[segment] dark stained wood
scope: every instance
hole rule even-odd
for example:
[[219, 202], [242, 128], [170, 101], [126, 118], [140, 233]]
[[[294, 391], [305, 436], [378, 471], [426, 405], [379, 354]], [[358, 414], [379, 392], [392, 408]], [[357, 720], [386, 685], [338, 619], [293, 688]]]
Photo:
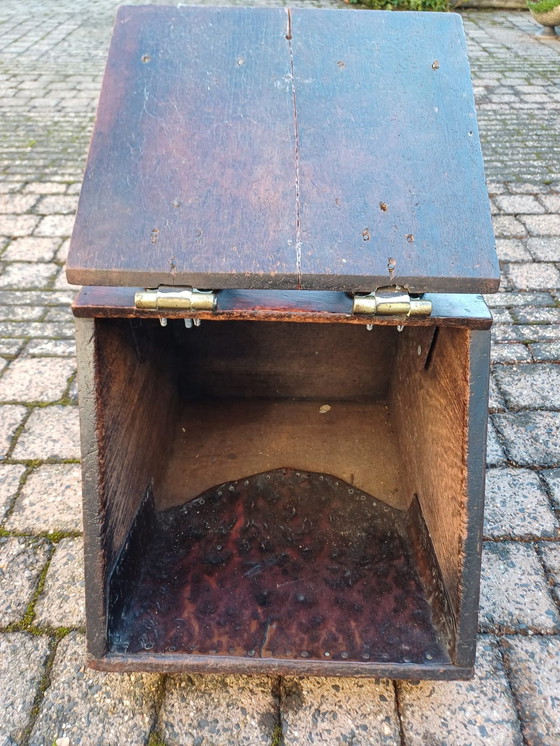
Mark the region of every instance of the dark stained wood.
[[117, 18], [67, 266], [68, 279], [78, 284], [129, 285], [187, 284], [205, 288], [296, 288], [370, 291], [379, 286], [398, 283], [416, 292], [492, 292], [498, 288], [498, 273], [464, 40], [459, 17], [453, 15], [269, 8], [124, 7]]
[[[203, 319], [226, 320], [268, 320], [312, 323], [341, 323], [364, 325], [368, 323], [396, 326], [403, 323], [402, 317], [366, 317], [352, 316], [352, 301], [350, 296], [344, 292], [306, 291], [225, 290], [218, 293], [217, 311], [210, 313], [191, 313], [187, 315]], [[455, 326], [485, 329], [491, 327], [492, 317], [482, 297], [477, 295], [459, 294], [433, 294], [423, 296], [432, 302], [433, 310], [429, 317], [409, 317], [403, 322], [408, 326]], [[134, 304], [134, 293], [141, 288], [124, 288], [94, 286], [82, 288], [75, 300], [73, 310], [75, 317], [123, 318], [153, 318], [161, 314], [135, 309]], [[165, 311], [167, 318], [184, 318], [185, 312]]]
[[390, 408], [393, 424], [403, 458], [402, 469], [404, 495], [417, 495], [448, 595], [456, 638], [454, 663], [473, 666], [476, 640], [484, 491], [484, 463], [486, 435], [490, 332], [440, 328], [433, 342], [434, 346], [428, 359], [423, 361], [418, 355], [418, 329], [405, 330], [395, 362], [395, 369], [390, 396]]
[[296, 286], [294, 146], [293, 111], [285, 9], [208, 8], [123, 7], [118, 11], [68, 262], [68, 278], [79, 284], [131, 285], [187, 282], [198, 287], [267, 286], [273, 273], [275, 286]]
[[467, 521], [460, 586], [462, 590], [458, 614], [457, 637], [454, 660], [458, 666], [473, 666], [475, 661], [478, 620], [480, 584], [481, 552], [483, 529], [488, 411], [488, 401], [491, 339], [489, 331], [471, 331], [469, 351], [469, 408], [466, 463]]
[[[489, 332], [454, 328], [374, 328], [371, 332], [342, 325], [224, 323], [187, 331], [177, 320], [162, 329], [156, 319], [79, 319], [80, 391], [82, 405], [88, 596], [88, 648], [91, 665], [102, 670], [183, 670], [447, 678], [467, 677], [472, 673], [478, 597]], [[327, 592], [316, 584], [340, 564], [328, 552], [343, 541], [352, 582]], [[293, 502], [302, 526], [275, 513]], [[289, 578], [273, 602], [265, 601], [286, 568]], [[311, 606], [291, 597], [300, 586], [316, 600]], [[253, 549], [263, 555], [245, 573]], [[320, 652], [327, 643], [333, 648], [329, 661]], [[241, 600], [236, 613], [229, 606], [231, 599]], [[250, 599], [263, 592], [264, 606]], [[248, 554], [242, 549], [248, 536], [252, 543]], [[292, 546], [291, 532], [303, 532]], [[312, 562], [314, 574], [305, 572], [306, 562]], [[275, 560], [287, 554], [286, 566]]]
[[323, 471], [331, 474], [399, 509], [407, 508], [410, 500], [403, 490], [399, 469], [400, 460], [387, 406], [382, 402], [331, 401], [329, 411], [320, 411], [324, 400], [232, 399], [222, 398], [185, 403], [178, 418], [173, 439], [169, 446], [166, 474], [155, 496], [157, 509], [161, 510], [180, 505], [219, 483], [241, 480], [247, 475], [271, 470], [287, 464], [299, 471]]
[[400, 664], [449, 663], [449, 658], [433, 620], [430, 606], [408, 545], [405, 514], [329, 475], [280, 469], [212, 488], [184, 506], [156, 514], [148, 502], [141, 542], [130, 541], [131, 552], [124, 554], [111, 580], [111, 609], [109, 619], [109, 643], [112, 653], [206, 654], [217, 659], [223, 655], [294, 660], [376, 662]]
[[128, 536], [130, 528], [144, 496], [165, 469], [168, 432], [173, 430], [177, 406], [177, 397], [170, 358], [161, 342], [156, 325], [124, 320], [96, 320], [95, 325], [95, 371], [96, 393], [95, 424], [99, 463], [98, 514], [99, 528], [104, 548], [105, 565], [109, 573]]
[[296, 90], [303, 287], [322, 289], [354, 288], [363, 290], [396, 283], [409, 287], [416, 292], [496, 292], [499, 276], [462, 23], [459, 15], [410, 13], [313, 11], [295, 9], [291, 12], [294, 77]]

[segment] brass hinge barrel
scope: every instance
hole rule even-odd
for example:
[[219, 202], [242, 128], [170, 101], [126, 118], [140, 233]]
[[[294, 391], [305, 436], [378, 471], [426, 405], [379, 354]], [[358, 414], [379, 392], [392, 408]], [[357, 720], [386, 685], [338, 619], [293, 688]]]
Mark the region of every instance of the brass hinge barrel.
[[353, 314], [371, 315], [422, 316], [429, 316], [432, 311], [432, 303], [422, 298], [410, 297], [409, 293], [395, 288], [381, 288], [372, 293], [353, 295]]
[[167, 311], [214, 311], [216, 306], [217, 298], [215, 291], [204, 291], [193, 288], [169, 288], [161, 286], [156, 289], [149, 289], [135, 293], [135, 307], [142, 310]]

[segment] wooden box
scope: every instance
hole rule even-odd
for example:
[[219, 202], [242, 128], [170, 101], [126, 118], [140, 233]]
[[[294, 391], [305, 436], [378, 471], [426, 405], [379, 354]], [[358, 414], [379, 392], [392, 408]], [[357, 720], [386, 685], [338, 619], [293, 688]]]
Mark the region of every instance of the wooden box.
[[69, 281], [85, 285], [75, 302], [83, 460], [88, 648], [90, 666], [103, 670], [254, 672], [448, 679], [469, 677], [473, 671], [478, 608], [491, 316], [479, 293], [497, 290], [498, 273], [461, 20], [457, 15], [348, 11], [140, 6], [121, 8], [117, 17], [67, 267]]

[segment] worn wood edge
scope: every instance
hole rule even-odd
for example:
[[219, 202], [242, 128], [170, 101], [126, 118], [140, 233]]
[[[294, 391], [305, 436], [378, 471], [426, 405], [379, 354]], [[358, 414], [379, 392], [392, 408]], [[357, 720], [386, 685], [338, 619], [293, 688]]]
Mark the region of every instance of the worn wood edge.
[[476, 640], [478, 624], [484, 505], [489, 382], [490, 366], [490, 346], [491, 340], [489, 331], [475, 331], [470, 333], [469, 358], [469, 414], [466, 452], [467, 466], [467, 480], [466, 489], [469, 508], [465, 539], [463, 545], [464, 559], [459, 582], [460, 589], [456, 646], [454, 661], [461, 666], [474, 666], [476, 651]]
[[[215, 312], [172, 311], [158, 312], [136, 309], [134, 305], [134, 294], [142, 288], [134, 288], [86, 286], [81, 289], [76, 297], [72, 307], [74, 315], [79, 318], [159, 318], [163, 316], [170, 319], [197, 318], [204, 320], [259, 320], [328, 323], [338, 323], [386, 325], [400, 325], [404, 321], [407, 326], [428, 326], [439, 325], [489, 329], [492, 323], [492, 316], [482, 296], [475, 294], [443, 294], [435, 293], [425, 294], [424, 298], [432, 302], [433, 310], [430, 316], [409, 316], [404, 319], [400, 316], [355, 316], [351, 314], [352, 302], [350, 296], [338, 291], [292, 291], [295, 293], [301, 292], [303, 303], [297, 308], [294, 297], [290, 307], [278, 291], [254, 291], [224, 290], [218, 294], [218, 306]], [[242, 294], [245, 308], [236, 307], [236, 300]], [[328, 293], [328, 303], [318, 297]], [[316, 293], [318, 300], [310, 299], [310, 293]]]
[[105, 579], [105, 554], [100, 532], [98, 496], [101, 489], [101, 482], [97, 433], [97, 401], [95, 364], [95, 319], [76, 319], [77, 360], [78, 358], [77, 375], [78, 383], [81, 445], [85, 573], [85, 584], [88, 591], [85, 598], [87, 624], [86, 635], [88, 654], [96, 656], [102, 656], [107, 650], [107, 625]]
[[254, 659], [229, 656], [212, 656], [167, 654], [163, 656], [145, 655], [121, 655], [113, 653], [107, 655], [87, 658], [87, 665], [94, 670], [108, 672], [209, 673], [263, 675], [328, 676], [348, 676], [362, 678], [383, 678], [407, 680], [468, 680], [474, 676], [474, 667], [451, 665], [431, 666], [405, 664], [393, 664], [326, 661], [308, 661], [269, 659]]

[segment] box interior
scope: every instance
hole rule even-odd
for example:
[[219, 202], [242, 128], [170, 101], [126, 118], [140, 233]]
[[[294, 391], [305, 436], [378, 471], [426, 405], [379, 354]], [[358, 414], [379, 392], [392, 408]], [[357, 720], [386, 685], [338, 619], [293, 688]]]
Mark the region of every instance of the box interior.
[[188, 330], [179, 318], [162, 328], [156, 320], [97, 319], [96, 323], [96, 400], [102, 483], [100, 514], [108, 589], [108, 647], [110, 653], [132, 655], [174, 654], [293, 660], [449, 664], [453, 661], [465, 524], [465, 434], [468, 404], [468, 329], [446, 327], [398, 327], [308, 323], [210, 321]]

